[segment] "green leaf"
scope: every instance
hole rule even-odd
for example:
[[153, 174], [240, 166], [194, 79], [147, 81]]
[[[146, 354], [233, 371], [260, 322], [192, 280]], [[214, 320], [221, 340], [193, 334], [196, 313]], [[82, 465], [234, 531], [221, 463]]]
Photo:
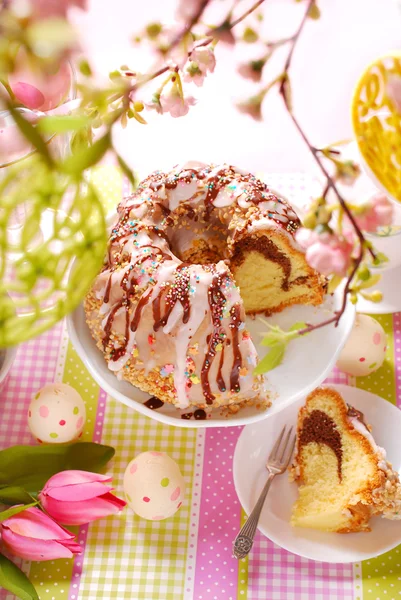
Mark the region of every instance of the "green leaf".
[[280, 344], [284, 343], [285, 336], [283, 331], [277, 332], [271, 331], [273, 332], [268, 332], [260, 343], [263, 346], [271, 347]]
[[121, 156], [117, 155], [117, 160], [120, 167], [123, 172], [123, 173], [129, 180], [133, 188], [134, 189], [135, 189], [137, 184], [134, 173], [133, 172], [128, 165]]
[[343, 281], [343, 277], [339, 275], [333, 275], [330, 280], [328, 284], [328, 294], [332, 294], [337, 288], [341, 283]]
[[254, 370], [254, 375], [259, 375], [267, 372], [275, 368], [280, 365], [283, 359], [285, 354], [286, 344], [278, 344], [272, 347], [270, 351], [263, 357]]
[[29, 493], [34, 494], [41, 490], [48, 479], [53, 475], [61, 471], [73, 469], [98, 472], [114, 455], [115, 451], [112, 447], [90, 442], [79, 442], [71, 445], [27, 446], [16, 446], [0, 451], [0, 485], [17, 486], [23, 487]]
[[37, 151], [45, 160], [49, 166], [53, 166], [53, 161], [50, 155], [48, 147], [46, 143], [35, 126], [34, 126], [22, 116], [22, 113], [11, 104], [7, 102], [7, 106], [13, 118], [15, 123], [22, 134], [34, 147]]
[[0, 503], [7, 505], [24, 504], [28, 504], [32, 502], [32, 498], [22, 487], [14, 486], [6, 486], [0, 489]]
[[36, 129], [42, 133], [49, 134], [58, 134], [73, 131], [78, 131], [88, 125], [89, 121], [88, 117], [81, 115], [82, 116], [72, 115], [57, 115], [53, 116], [47, 116], [40, 119], [37, 125]]
[[78, 148], [76, 152], [65, 160], [61, 167], [64, 172], [74, 175], [78, 175], [87, 169], [98, 163], [102, 159], [105, 154], [111, 147], [111, 133], [109, 131], [90, 146], [86, 148]]
[[10, 508], [4, 511], [0, 512], [0, 523], [13, 516], [22, 512], [28, 508], [36, 506], [39, 503], [36, 501], [26, 505], [18, 506]]
[[11, 561], [0, 553], [0, 586], [12, 593], [22, 600], [39, 600], [39, 597], [33, 585], [25, 574]]
[[358, 283], [358, 289], [362, 290], [363, 289], [367, 289], [377, 284], [381, 279], [381, 275], [379, 274], [374, 274], [367, 280], [360, 283]]
[[304, 322], [296, 322], [296, 323], [292, 325], [289, 329], [289, 331], [296, 331], [301, 330], [305, 328], [306, 328], [307, 324]]

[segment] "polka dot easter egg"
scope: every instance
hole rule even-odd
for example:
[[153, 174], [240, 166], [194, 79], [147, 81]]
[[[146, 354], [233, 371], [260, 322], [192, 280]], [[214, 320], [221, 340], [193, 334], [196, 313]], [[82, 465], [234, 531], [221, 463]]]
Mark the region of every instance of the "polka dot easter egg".
[[380, 324], [374, 319], [368, 315], [358, 314], [356, 318], [354, 326], [337, 362], [337, 366], [341, 371], [354, 376], [367, 376], [381, 367], [384, 361], [387, 341], [385, 332]]
[[139, 455], [128, 464], [124, 477], [124, 492], [129, 505], [134, 512], [141, 517], [150, 520], [163, 520], [175, 514], [182, 504], [185, 493], [185, 482], [178, 466], [168, 455], [162, 452], [148, 451]]
[[30, 404], [28, 412], [28, 425], [32, 434], [39, 443], [54, 443], [58, 444], [71, 442], [77, 439], [81, 434], [85, 425], [86, 415], [86, 411], [84, 402], [79, 393], [69, 385], [61, 383], [53, 383], [45, 386], [34, 396]]

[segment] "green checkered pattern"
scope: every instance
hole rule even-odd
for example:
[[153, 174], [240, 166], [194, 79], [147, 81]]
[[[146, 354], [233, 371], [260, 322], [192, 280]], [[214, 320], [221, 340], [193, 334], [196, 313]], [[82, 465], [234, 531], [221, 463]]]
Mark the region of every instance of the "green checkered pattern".
[[[92, 524], [89, 529], [84, 562], [84, 573], [80, 586], [79, 594], [81, 599], [108, 598], [123, 600], [175, 600], [183, 597], [186, 560], [189, 534], [190, 502], [186, 501], [173, 518], [163, 521], [148, 521], [138, 518], [129, 508], [117, 516], [101, 520]], [[191, 496], [196, 444], [196, 430], [171, 427], [155, 422], [108, 397], [102, 439], [102, 443], [112, 445], [117, 451], [110, 471], [118, 495], [122, 496], [124, 471], [130, 460], [142, 452], [149, 450], [164, 451], [178, 463], [187, 485], [187, 499]]]

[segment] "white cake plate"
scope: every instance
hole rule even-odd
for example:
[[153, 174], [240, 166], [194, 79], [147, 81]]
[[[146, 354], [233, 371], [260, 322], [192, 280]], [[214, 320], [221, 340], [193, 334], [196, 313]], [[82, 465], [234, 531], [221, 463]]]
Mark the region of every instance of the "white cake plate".
[[[290, 524], [292, 507], [298, 497], [297, 484], [289, 481], [288, 472], [275, 479], [268, 494], [258, 525], [259, 530], [274, 543], [291, 552], [309, 559], [334, 563], [360, 561], [380, 555], [401, 543], [401, 520], [392, 521], [378, 517], [371, 519], [371, 532], [344, 534], [331, 533], [303, 528], [293, 528]], [[233, 472], [235, 488], [242, 506], [249, 515], [267, 478], [266, 460], [278, 434], [284, 425], [296, 426], [298, 410], [305, 403], [303, 398], [266, 422], [245, 427], [240, 435], [235, 451], [233, 465]], [[330, 385], [338, 390], [345, 400], [357, 409], [363, 412], [367, 422], [373, 425], [372, 432], [377, 443], [386, 449], [388, 458], [396, 471], [401, 472], [401, 438], [399, 434], [401, 426], [401, 411], [389, 402], [374, 394], [344, 385]]]
[[359, 297], [356, 306], [357, 312], [371, 314], [388, 314], [401, 311], [401, 266], [393, 269], [380, 272], [381, 276], [381, 280], [372, 289], [381, 291], [383, 295], [383, 300], [379, 303], [374, 303]]
[[[102, 353], [98, 350], [85, 321], [84, 309], [80, 305], [67, 319], [69, 335], [77, 352], [95, 381], [111, 396], [139, 412], [166, 424], [192, 428], [205, 427], [217, 427], [249, 424], [269, 418], [314, 389], [326, 378], [335, 364], [339, 354], [347, 339], [354, 321], [355, 307], [349, 302], [337, 328], [332, 325], [317, 330], [290, 343], [282, 364], [267, 374], [266, 381], [266, 390], [273, 405], [267, 410], [261, 410], [254, 406], [241, 409], [237, 414], [228, 416], [227, 411], [215, 410], [208, 414], [207, 419], [201, 420], [199, 413], [195, 414], [194, 409], [180, 410], [166, 403], [154, 411], [143, 404], [150, 397], [125, 381], [120, 381], [108, 368]], [[339, 289], [333, 296], [327, 296], [324, 304], [317, 308], [305, 306], [293, 306], [266, 320], [287, 329], [298, 321], [317, 323], [330, 317], [341, 306], [342, 294]], [[257, 318], [254, 320], [248, 319], [247, 325], [260, 355], [264, 355], [267, 349], [259, 345], [261, 338], [260, 332], [266, 330], [266, 326]], [[192, 413], [191, 419], [182, 415]]]

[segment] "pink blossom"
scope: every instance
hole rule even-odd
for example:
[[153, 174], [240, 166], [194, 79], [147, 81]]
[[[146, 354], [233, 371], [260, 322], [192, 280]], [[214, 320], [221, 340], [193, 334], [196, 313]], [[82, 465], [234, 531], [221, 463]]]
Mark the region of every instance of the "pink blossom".
[[184, 98], [181, 97], [178, 90], [176, 86], [172, 86], [171, 90], [166, 94], [161, 94], [160, 99], [160, 103], [161, 109], [163, 113], [168, 112], [171, 116], [175, 118], [179, 117], [184, 116], [188, 113], [190, 106], [196, 105], [196, 99], [192, 96], [187, 96]]
[[0, 525], [1, 537], [4, 547], [13, 554], [27, 560], [42, 561], [63, 558], [70, 558], [75, 554], [80, 554], [82, 550], [79, 544], [74, 541], [75, 536], [63, 528], [36, 507], [31, 507], [3, 521]]
[[242, 113], [248, 115], [257, 121], [262, 121], [262, 103], [265, 96], [259, 95], [252, 97], [245, 101], [236, 104], [237, 109]]
[[188, 82], [194, 82], [199, 88], [202, 84], [208, 72], [213, 73], [215, 69], [216, 61], [214, 51], [210, 48], [197, 48], [191, 52], [189, 66], [188, 66], [184, 75], [184, 80]]
[[354, 215], [358, 225], [363, 231], [370, 232], [375, 232], [379, 227], [391, 225], [393, 219], [394, 207], [392, 203], [384, 193], [379, 193], [374, 196], [371, 199], [367, 204], [366, 210], [362, 214]]
[[201, 8], [202, 4], [204, 4], [204, 0], [179, 0], [178, 5], [176, 12], [177, 19], [185, 21], [189, 21]]
[[390, 99], [399, 113], [401, 114], [401, 77], [398, 75], [393, 75], [388, 78], [387, 85], [387, 93]]
[[87, 0], [30, 0], [30, 4], [32, 16], [37, 19], [43, 19], [53, 17], [66, 17], [68, 10], [71, 6], [75, 6], [84, 10], [86, 10]]
[[324, 275], [336, 274], [341, 276], [345, 275], [349, 267], [354, 246], [349, 240], [338, 236], [329, 232], [325, 232], [321, 234], [304, 228], [297, 230], [296, 238], [298, 242], [306, 251], [306, 257], [308, 264]]
[[71, 85], [71, 72], [69, 64], [65, 61], [61, 63], [57, 71], [50, 75], [38, 70], [33, 70], [28, 67], [28, 63], [23, 53], [18, 54], [16, 64], [16, 69], [9, 77], [9, 85], [17, 100], [26, 107], [32, 110], [36, 110], [47, 111], [58, 106], [67, 98]]
[[266, 63], [266, 59], [257, 60], [251, 61], [247, 63], [243, 63], [239, 65], [237, 70], [240, 75], [245, 78], [251, 80], [258, 83], [261, 79], [264, 67]]
[[59, 522], [66, 525], [80, 525], [117, 513], [124, 508], [127, 503], [109, 492], [114, 488], [104, 484], [111, 481], [111, 477], [94, 473], [75, 470], [70, 470], [58, 473], [49, 479], [39, 496], [41, 502], [45, 510], [55, 519]]

